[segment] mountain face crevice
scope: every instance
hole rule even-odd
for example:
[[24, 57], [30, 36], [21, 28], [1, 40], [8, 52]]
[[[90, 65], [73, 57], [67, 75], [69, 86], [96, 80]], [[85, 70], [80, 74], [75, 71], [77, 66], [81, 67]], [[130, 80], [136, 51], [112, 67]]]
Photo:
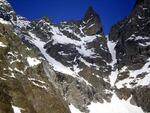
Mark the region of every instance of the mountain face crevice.
[[[0, 3], [0, 113], [18, 113], [17, 110], [22, 113], [105, 113], [109, 113], [113, 111], [116, 113], [146, 113], [150, 112], [150, 94], [149, 90], [150, 80], [150, 21], [150, 4], [149, 0], [138, 0], [129, 16], [124, 19], [113, 26], [108, 37], [105, 36], [103, 30], [100, 17], [92, 7], [89, 7], [81, 20], [75, 21], [62, 21], [61, 23], [57, 24], [52, 23], [50, 19], [46, 16], [40, 19], [30, 21], [24, 17], [17, 15], [9, 3], [5, 0], [1, 0]], [[123, 109], [117, 109], [119, 105]]]

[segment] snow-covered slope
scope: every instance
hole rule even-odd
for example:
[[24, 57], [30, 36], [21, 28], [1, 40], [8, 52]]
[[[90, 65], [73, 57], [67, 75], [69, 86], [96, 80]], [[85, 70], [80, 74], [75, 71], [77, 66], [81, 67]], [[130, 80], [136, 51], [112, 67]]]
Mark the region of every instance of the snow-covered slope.
[[111, 103], [105, 102], [103, 104], [101, 103], [93, 103], [92, 101], [91, 105], [88, 106], [88, 107], [90, 111], [90, 113], [144, 113], [142, 109], [139, 107], [135, 106], [130, 103], [130, 99], [132, 98], [130, 98], [127, 100], [120, 100], [115, 94], [112, 96]]

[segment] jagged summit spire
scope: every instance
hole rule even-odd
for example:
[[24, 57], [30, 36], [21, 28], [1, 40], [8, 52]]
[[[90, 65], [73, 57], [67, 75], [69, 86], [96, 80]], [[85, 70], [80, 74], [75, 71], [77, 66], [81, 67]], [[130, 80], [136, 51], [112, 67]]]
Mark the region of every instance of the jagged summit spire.
[[84, 19], [86, 19], [96, 16], [98, 16], [96, 12], [93, 8], [92, 6], [89, 6], [85, 14]]
[[47, 22], [51, 23], [53, 21], [47, 16], [43, 16], [42, 19]]
[[0, 0], [0, 2], [6, 2], [6, 0]]
[[143, 4], [148, 5], [149, 4], [150, 6], [150, 0], [136, 0], [135, 6], [138, 5]]
[[10, 6], [9, 2], [6, 0], [0, 0], [0, 5], [9, 5]]
[[88, 35], [93, 35], [98, 33], [99, 34], [103, 34], [102, 26], [99, 16], [93, 8], [92, 6], [89, 6], [84, 16], [83, 21], [83, 25], [84, 27], [83, 32]]
[[133, 16], [133, 14], [135, 18], [136, 17], [146, 18], [150, 17], [149, 11], [150, 7], [150, 0], [136, 0], [135, 4], [131, 12], [130, 16]]
[[136, 4], [139, 4], [145, 0], [136, 0]]
[[141, 5], [144, 6], [150, 6], [150, 0], [136, 0], [133, 10], [137, 7]]

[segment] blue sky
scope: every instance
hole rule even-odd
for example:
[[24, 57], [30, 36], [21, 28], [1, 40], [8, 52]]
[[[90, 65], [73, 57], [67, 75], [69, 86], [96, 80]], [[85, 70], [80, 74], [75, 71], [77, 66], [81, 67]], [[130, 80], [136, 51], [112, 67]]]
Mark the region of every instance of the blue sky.
[[105, 33], [107, 34], [109, 31], [112, 25], [113, 25], [128, 15], [129, 15], [134, 5], [136, 0], [7, 0], [10, 2], [17, 13], [18, 14], [23, 16], [29, 19], [30, 20], [38, 19], [42, 17], [43, 16], [49, 16], [53, 22], [57, 23], [63, 20], [73, 20], [71, 19], [77, 20], [81, 19], [84, 15], [86, 11], [89, 6], [92, 6], [99, 15], [101, 19]]

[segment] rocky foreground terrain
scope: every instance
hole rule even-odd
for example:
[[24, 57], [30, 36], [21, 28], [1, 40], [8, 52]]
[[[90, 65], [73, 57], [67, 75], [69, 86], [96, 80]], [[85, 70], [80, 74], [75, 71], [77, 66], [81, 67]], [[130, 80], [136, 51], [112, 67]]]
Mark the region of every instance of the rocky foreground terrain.
[[91, 6], [89, 7], [81, 20], [67, 21], [63, 21], [57, 25], [51, 22], [48, 17], [43, 17], [32, 22], [24, 17], [17, 15], [9, 3], [5, 0], [0, 0], [0, 113], [149, 113], [150, 111], [150, 0], [138, 0], [129, 16], [124, 19], [113, 26], [108, 36], [104, 35], [103, 29], [100, 18]]

